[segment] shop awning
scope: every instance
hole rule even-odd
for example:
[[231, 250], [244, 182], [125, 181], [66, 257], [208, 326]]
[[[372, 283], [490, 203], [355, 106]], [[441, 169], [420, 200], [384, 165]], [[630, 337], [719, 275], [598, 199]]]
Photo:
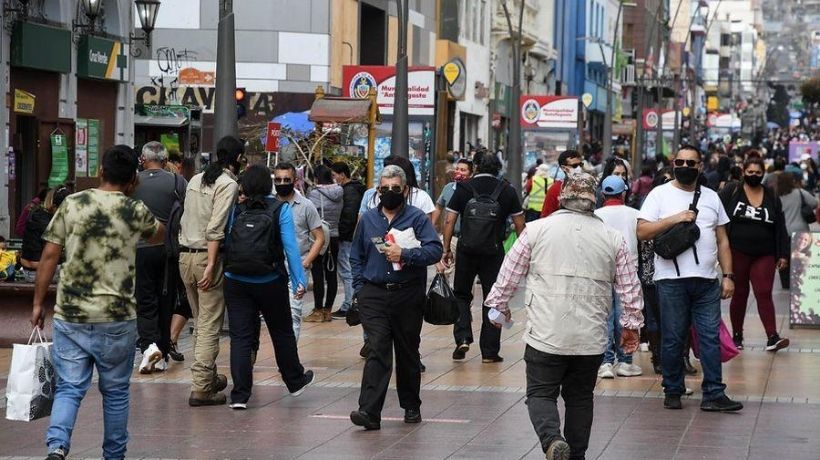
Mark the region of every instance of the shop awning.
[[313, 104], [310, 111], [309, 120], [315, 122], [354, 123], [368, 123], [369, 120], [370, 100], [366, 99], [340, 98], [334, 98], [326, 97], [321, 99], [317, 99]]
[[134, 125], [145, 126], [172, 127], [179, 127], [186, 126], [189, 121], [187, 117], [167, 117], [153, 116], [135, 115], [134, 120]]

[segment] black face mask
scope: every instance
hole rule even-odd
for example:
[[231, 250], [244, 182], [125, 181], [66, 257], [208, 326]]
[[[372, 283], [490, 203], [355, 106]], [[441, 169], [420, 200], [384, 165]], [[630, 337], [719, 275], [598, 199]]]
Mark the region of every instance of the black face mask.
[[762, 176], [754, 175], [744, 175], [744, 182], [750, 186], [755, 187], [759, 186], [762, 182], [763, 177]]
[[286, 197], [292, 194], [294, 190], [294, 184], [290, 183], [291, 184], [275, 184], [276, 194], [282, 197]]
[[386, 209], [391, 211], [396, 209], [400, 207], [403, 203], [405, 199], [404, 194], [391, 191], [389, 191], [381, 194], [380, 199], [381, 205]]
[[680, 183], [684, 185], [689, 185], [694, 184], [698, 177], [699, 173], [697, 167], [675, 167], [673, 171], [676, 180]]

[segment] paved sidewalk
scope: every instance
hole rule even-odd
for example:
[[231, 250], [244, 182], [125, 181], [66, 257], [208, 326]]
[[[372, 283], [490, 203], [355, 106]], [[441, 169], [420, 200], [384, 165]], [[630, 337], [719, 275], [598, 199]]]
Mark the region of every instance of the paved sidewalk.
[[[394, 390], [388, 395], [381, 432], [364, 432], [350, 424], [347, 414], [356, 407], [363, 360], [358, 357], [362, 330], [345, 326], [342, 321], [319, 324], [305, 322], [299, 352], [306, 367], [316, 370], [318, 382], [297, 399], [288, 396], [274, 363], [269, 337], [264, 334], [256, 371], [254, 393], [245, 412], [233, 412], [226, 407], [188, 408], [189, 372], [186, 363], [172, 363], [166, 373], [146, 376], [133, 374], [129, 458], [407, 459], [543, 459], [524, 404], [523, 311], [515, 312], [516, 326], [503, 334], [502, 355], [507, 359], [501, 364], [481, 364], [477, 346], [470, 350], [464, 363], [451, 361], [452, 337], [450, 328], [424, 325], [421, 353], [428, 372], [423, 375], [422, 412], [425, 421], [419, 425], [404, 425]], [[775, 290], [782, 335], [792, 338], [792, 347], [775, 355], [764, 351], [765, 338], [751, 298], [746, 328], [747, 350], [723, 368], [730, 395], [745, 402], [746, 408], [738, 414], [712, 414], [699, 411], [699, 375], [686, 381], [696, 394], [684, 401], [684, 411], [663, 411], [659, 377], [652, 374], [648, 353], [636, 353], [636, 362], [645, 368], [643, 376], [600, 381], [596, 389], [595, 417], [588, 459], [766, 459], [788, 460], [817, 459], [820, 451], [820, 331], [787, 329], [786, 292]], [[0, 420], [0, 457], [43, 458], [46, 420], [25, 423]], [[81, 407], [70, 458], [99, 458], [102, 434], [101, 399], [97, 390], [92, 389]], [[0, 389], [5, 387], [11, 350], [0, 350]], [[228, 373], [229, 340], [224, 337], [218, 363], [221, 372]], [[190, 354], [188, 339], [184, 340], [183, 351]]]

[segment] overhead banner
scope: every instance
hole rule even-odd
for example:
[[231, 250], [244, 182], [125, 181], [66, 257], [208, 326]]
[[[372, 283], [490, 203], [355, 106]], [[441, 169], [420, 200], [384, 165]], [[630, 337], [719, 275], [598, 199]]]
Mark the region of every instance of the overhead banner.
[[792, 239], [790, 268], [791, 272], [790, 281], [790, 325], [797, 326], [820, 326], [820, 233], [802, 232], [796, 232]]
[[52, 188], [65, 182], [68, 177], [69, 168], [68, 165], [68, 151], [66, 137], [61, 134], [52, 134], [50, 137], [51, 153], [52, 161], [50, 174], [48, 178], [48, 186]]
[[552, 128], [575, 129], [578, 127], [579, 108], [579, 100], [577, 97], [557, 96], [536, 96], [522, 95], [519, 102], [521, 124], [523, 129], [532, 128]]
[[[394, 66], [343, 66], [343, 97], [367, 98], [371, 88], [375, 88], [377, 93], [377, 102], [380, 112], [384, 115], [393, 115], [396, 72]], [[435, 67], [409, 67], [408, 72], [408, 115], [432, 116], [435, 112]]]
[[88, 173], [88, 123], [86, 119], [77, 119], [75, 125], [75, 177], [86, 177]]

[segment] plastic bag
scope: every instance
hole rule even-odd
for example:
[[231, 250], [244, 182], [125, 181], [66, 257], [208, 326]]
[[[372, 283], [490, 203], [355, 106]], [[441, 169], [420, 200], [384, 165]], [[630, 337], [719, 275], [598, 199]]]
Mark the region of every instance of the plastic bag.
[[361, 324], [361, 322], [357, 297], [354, 296], [353, 300], [349, 308], [346, 313], [345, 319], [348, 326], [353, 327]]
[[425, 322], [435, 325], [452, 325], [459, 319], [459, 310], [458, 303], [452, 289], [447, 282], [445, 276], [441, 273], [437, 273], [432, 282], [428, 291], [423, 313]]
[[[740, 352], [734, 344], [732, 336], [724, 322], [721, 319], [719, 329], [719, 336], [720, 348], [721, 362], [727, 362], [737, 356]], [[700, 355], [699, 340], [694, 326], [690, 328], [691, 338], [691, 346], [694, 356], [699, 359]]]
[[505, 254], [509, 252], [512, 247], [517, 240], [517, 233], [513, 230], [505, 240], [503, 244], [503, 246]]
[[[27, 344], [14, 344], [11, 363], [6, 392], [7, 405], [6, 410], [6, 416], [7, 420], [30, 421], [50, 416], [54, 397], [54, 386], [55, 380], [51, 357], [51, 349], [52, 343], [44, 341], [39, 328], [35, 328]], [[33, 343], [35, 331], [39, 340]]]

